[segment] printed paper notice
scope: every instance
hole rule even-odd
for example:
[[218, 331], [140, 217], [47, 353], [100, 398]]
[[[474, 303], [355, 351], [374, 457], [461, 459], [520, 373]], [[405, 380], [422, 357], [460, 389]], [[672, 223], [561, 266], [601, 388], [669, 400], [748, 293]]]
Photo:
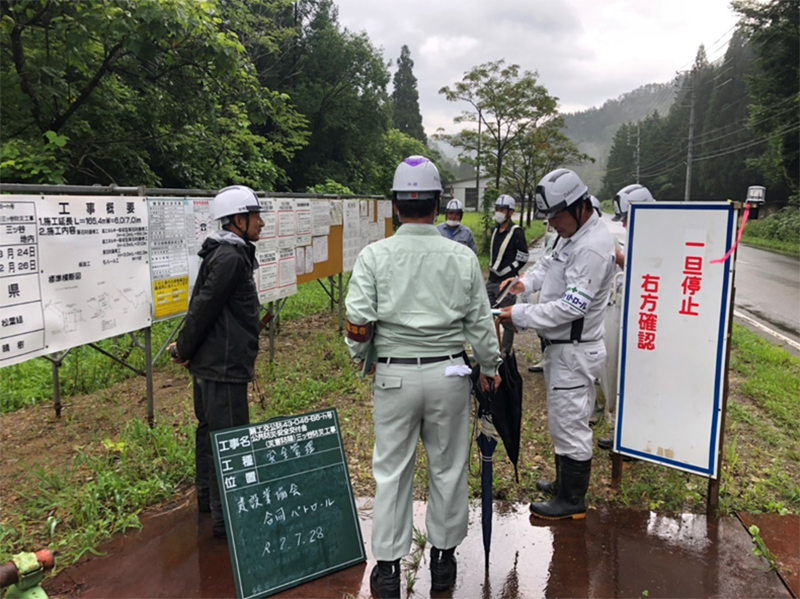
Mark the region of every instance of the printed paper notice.
[[278, 249], [277, 230], [277, 221], [276, 204], [275, 200], [267, 199], [261, 199], [260, 202], [264, 210], [261, 215], [264, 222], [264, 226], [261, 231], [259, 240], [256, 244], [259, 251], [264, 252]]
[[328, 260], [328, 236], [313, 237], [313, 259], [314, 263], [327, 262]]
[[256, 280], [258, 291], [259, 302], [262, 304], [278, 299], [278, 254], [277, 249], [265, 252], [259, 252], [259, 267], [256, 272]]
[[352, 270], [361, 247], [359, 201], [357, 200], [344, 200], [343, 213], [343, 271], [347, 272]]
[[296, 247], [295, 250], [295, 274], [298, 276], [305, 274], [305, 247]]
[[343, 226], [343, 200], [330, 200], [330, 222], [331, 226]]
[[296, 245], [296, 224], [294, 204], [293, 200], [289, 199], [274, 200], [277, 204], [277, 227], [278, 245], [279, 249], [284, 249], [288, 248], [293, 250]]
[[311, 200], [307, 199], [296, 199], [295, 204], [296, 228], [296, 246], [307, 246], [311, 244], [312, 231], [313, 227], [312, 218]]
[[310, 246], [308, 246], [304, 248], [305, 250], [305, 256], [304, 254], [305, 262], [305, 269], [304, 267], [305, 274], [312, 274], [314, 270], [314, 265], [313, 248]]
[[295, 261], [296, 257], [294, 248], [282, 248], [279, 252], [278, 278], [279, 276], [278, 300], [295, 294], [297, 290], [295, 266]]
[[330, 234], [331, 216], [331, 208], [329, 200], [312, 200], [311, 205], [313, 228], [312, 232], [313, 236], [326, 236]]

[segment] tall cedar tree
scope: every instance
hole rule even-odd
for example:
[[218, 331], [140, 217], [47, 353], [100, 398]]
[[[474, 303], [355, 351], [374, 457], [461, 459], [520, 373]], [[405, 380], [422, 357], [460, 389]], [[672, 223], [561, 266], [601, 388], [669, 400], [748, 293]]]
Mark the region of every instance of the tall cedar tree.
[[413, 73], [414, 62], [410, 57], [410, 51], [407, 45], [403, 45], [397, 65], [397, 69], [393, 78], [393, 85], [394, 89], [392, 94], [393, 106], [393, 120], [395, 128], [409, 136], [426, 143], [426, 136], [422, 123], [422, 118], [419, 107], [419, 97], [417, 87], [417, 80]]

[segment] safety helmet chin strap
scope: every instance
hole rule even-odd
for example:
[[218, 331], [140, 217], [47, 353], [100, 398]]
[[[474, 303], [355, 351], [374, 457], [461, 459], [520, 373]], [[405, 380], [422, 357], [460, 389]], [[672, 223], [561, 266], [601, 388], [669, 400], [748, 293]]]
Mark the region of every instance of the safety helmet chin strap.
[[250, 216], [251, 213], [249, 211], [245, 213], [246, 224], [244, 231], [235, 223], [235, 214], [230, 220], [230, 225], [236, 228], [238, 232], [243, 239], [247, 240], [247, 231], [249, 230]]
[[581, 218], [578, 215], [578, 207], [582, 206], [581, 216], [582, 217], [585, 212], [585, 205], [588, 198], [585, 197], [578, 201], [574, 203], [567, 207], [567, 211], [573, 218], [576, 221], [577, 227], [576, 231], [580, 229], [582, 226]]

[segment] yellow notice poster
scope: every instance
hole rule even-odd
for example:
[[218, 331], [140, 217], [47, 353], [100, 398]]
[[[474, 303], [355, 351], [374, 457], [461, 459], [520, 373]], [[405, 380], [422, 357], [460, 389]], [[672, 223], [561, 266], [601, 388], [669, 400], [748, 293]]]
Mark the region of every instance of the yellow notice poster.
[[156, 320], [166, 318], [184, 313], [188, 310], [189, 288], [189, 275], [159, 280], [153, 282], [153, 295], [155, 303], [154, 312], [154, 316]]

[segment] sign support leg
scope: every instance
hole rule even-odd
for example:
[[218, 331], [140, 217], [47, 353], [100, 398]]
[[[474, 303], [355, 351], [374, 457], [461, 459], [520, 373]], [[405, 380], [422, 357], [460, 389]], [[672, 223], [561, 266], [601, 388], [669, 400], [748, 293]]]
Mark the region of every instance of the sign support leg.
[[53, 384], [54, 406], [56, 418], [60, 418], [62, 409], [61, 398], [60, 385], [59, 370], [62, 362], [58, 355], [59, 354], [54, 354], [55, 358], [51, 359], [52, 376]]
[[338, 325], [338, 332], [341, 333], [344, 327], [344, 315], [343, 317], [344, 300], [343, 277], [342, 273], [337, 274], [338, 282], [338, 310], [339, 314]]
[[151, 327], [145, 328], [144, 336], [146, 372], [146, 382], [148, 414], [147, 416], [149, 428], [153, 428], [154, 424], [154, 395], [153, 372], [152, 345], [152, 334]]
[[[276, 318], [274, 316], [269, 323], [269, 363], [271, 366], [274, 362], [275, 329], [275, 322]], [[269, 311], [274, 315], [275, 313], [274, 302], [269, 302]]]
[[621, 454], [613, 452], [611, 454], [612, 465], [612, 469], [611, 488], [618, 489], [621, 483], [622, 474], [623, 466], [623, 459]]

